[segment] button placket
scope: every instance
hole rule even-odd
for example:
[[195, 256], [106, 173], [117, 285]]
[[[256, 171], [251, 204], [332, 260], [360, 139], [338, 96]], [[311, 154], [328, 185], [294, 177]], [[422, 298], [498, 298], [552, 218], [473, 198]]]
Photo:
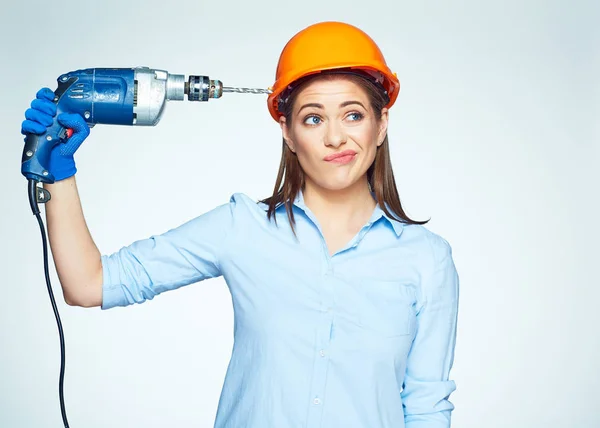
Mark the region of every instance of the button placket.
[[333, 276], [334, 269], [332, 261], [328, 254], [329, 253], [325, 253], [325, 263], [322, 275], [321, 298], [321, 313], [319, 316], [318, 329], [315, 346], [315, 358], [312, 375], [311, 396], [311, 402], [308, 417], [307, 427], [319, 427], [321, 424], [325, 391], [329, 360], [327, 350], [329, 349], [334, 319], [334, 311], [332, 310], [334, 306], [333, 289], [335, 280]]

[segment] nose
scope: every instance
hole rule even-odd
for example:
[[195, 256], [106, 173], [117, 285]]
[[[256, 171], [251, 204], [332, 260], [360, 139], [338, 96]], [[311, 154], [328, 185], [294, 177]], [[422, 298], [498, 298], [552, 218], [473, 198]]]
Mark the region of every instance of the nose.
[[340, 124], [335, 121], [329, 121], [327, 124], [324, 140], [325, 145], [336, 148], [345, 143], [347, 139], [347, 137], [343, 128]]

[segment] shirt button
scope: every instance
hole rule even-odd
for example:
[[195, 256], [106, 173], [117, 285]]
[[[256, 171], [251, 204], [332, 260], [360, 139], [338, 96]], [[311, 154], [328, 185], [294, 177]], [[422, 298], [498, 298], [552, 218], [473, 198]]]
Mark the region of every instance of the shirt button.
[[320, 400], [319, 398], [315, 398], [313, 401], [313, 402], [315, 405], [319, 405], [320, 404]]
[[319, 353], [321, 357], [324, 357], [325, 356], [325, 352], [324, 350], [320, 350], [320, 351]]

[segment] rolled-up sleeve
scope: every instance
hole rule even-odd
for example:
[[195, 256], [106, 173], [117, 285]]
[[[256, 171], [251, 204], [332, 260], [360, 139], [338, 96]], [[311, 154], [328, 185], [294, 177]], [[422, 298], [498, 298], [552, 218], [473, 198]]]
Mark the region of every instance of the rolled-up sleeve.
[[455, 382], [448, 378], [453, 364], [456, 339], [459, 291], [459, 279], [453, 259], [451, 246], [442, 238], [436, 235], [431, 240], [433, 252], [433, 266], [429, 264], [422, 276], [422, 301], [417, 314], [417, 329], [415, 338], [408, 357], [404, 386], [402, 393], [406, 428], [450, 428], [451, 413], [454, 408], [448, 397], [456, 388]]
[[108, 309], [117, 306], [125, 306], [153, 299], [158, 294], [206, 279], [221, 276], [220, 260], [225, 250], [227, 239], [234, 222], [235, 200], [233, 196], [229, 203], [218, 207], [162, 234], [139, 240], [110, 255], [102, 255], [103, 286], [102, 309]]

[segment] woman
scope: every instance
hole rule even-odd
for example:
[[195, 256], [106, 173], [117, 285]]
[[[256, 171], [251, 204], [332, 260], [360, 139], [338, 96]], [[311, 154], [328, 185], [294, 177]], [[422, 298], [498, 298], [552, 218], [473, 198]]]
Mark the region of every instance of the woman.
[[[76, 171], [71, 150], [54, 149], [50, 170], [58, 179], [50, 186], [53, 198], [46, 206], [50, 243], [66, 302], [72, 305], [105, 309], [144, 302], [160, 293], [222, 274], [231, 292], [235, 316], [234, 346], [216, 417], [215, 427], [399, 427], [418, 428], [449, 427], [452, 405], [447, 399], [456, 386], [449, 378], [455, 346], [458, 296], [458, 278], [448, 242], [404, 214], [394, 182], [387, 138], [388, 111], [398, 95], [399, 81], [387, 66], [379, 48], [364, 32], [348, 24], [328, 22], [310, 26], [293, 37], [282, 52], [268, 105], [270, 113], [281, 126], [283, 138], [281, 165], [272, 197], [256, 203], [243, 194], [234, 194], [228, 202], [166, 233], [133, 243], [111, 255], [100, 255], [85, 225], [74, 177]], [[26, 114], [22, 132], [42, 133], [56, 113], [50, 89], [42, 89]], [[58, 121], [75, 132], [67, 144], [76, 148], [90, 133], [87, 125], [79, 115], [60, 114]]]

